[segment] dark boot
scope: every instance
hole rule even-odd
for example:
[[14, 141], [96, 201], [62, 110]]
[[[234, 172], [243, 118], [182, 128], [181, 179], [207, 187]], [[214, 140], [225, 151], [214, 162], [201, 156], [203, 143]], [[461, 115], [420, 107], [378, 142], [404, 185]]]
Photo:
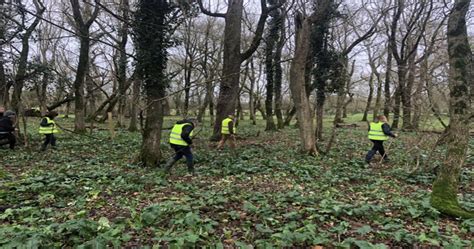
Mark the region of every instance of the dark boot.
[[47, 150], [47, 144], [42, 144], [40, 150], [44, 152], [45, 151]]
[[196, 173], [194, 167], [194, 163], [192, 162], [187, 162], [188, 172], [190, 174], [194, 176], [196, 176]]
[[164, 172], [168, 174], [170, 171], [172, 167], [176, 162], [177, 160], [174, 158], [170, 158], [167, 162], [164, 167]]
[[369, 150], [365, 158], [365, 162], [368, 163], [370, 163], [371, 160], [376, 153], [377, 152], [373, 150]]

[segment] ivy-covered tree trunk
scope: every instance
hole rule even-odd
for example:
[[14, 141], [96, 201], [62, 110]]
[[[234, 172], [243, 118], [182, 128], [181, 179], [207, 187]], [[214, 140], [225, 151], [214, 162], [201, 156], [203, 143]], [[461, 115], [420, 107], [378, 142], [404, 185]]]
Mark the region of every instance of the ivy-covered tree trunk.
[[168, 81], [165, 74], [168, 53], [167, 49], [170, 45], [171, 25], [170, 14], [173, 8], [167, 0], [158, 0], [154, 1], [142, 0], [137, 1], [137, 10], [135, 14], [134, 31], [134, 36], [137, 54], [137, 76], [143, 81], [146, 97], [146, 119], [142, 141], [142, 146], [140, 154], [140, 159], [144, 166], [154, 166], [158, 165], [161, 158], [160, 144], [161, 138], [161, 131], [164, 113], [163, 104]]
[[283, 102], [282, 93], [282, 83], [283, 73], [281, 60], [283, 47], [285, 43], [285, 32], [286, 32], [285, 28], [284, 17], [280, 15], [280, 35], [278, 43], [276, 48], [274, 60], [275, 64], [275, 80], [274, 85], [275, 89], [275, 113], [277, 120], [277, 129], [284, 129], [284, 124], [282, 110], [282, 100]]
[[[268, 33], [266, 37], [265, 58], [266, 85], [266, 90], [265, 109], [267, 118], [266, 121], [266, 131], [272, 131], [276, 130], [276, 126], [273, 117], [273, 102], [274, 98], [275, 76], [275, 70], [276, 62], [274, 56], [275, 45], [279, 39], [279, 10], [273, 10], [270, 14], [272, 18], [271, 18], [268, 29]], [[275, 4], [274, 1], [270, 1], [271, 4]]]
[[455, 217], [474, 218], [474, 213], [467, 211], [461, 207], [457, 199], [458, 187], [458, 181], [461, 170], [467, 156], [469, 137], [469, 120], [471, 116], [471, 110], [470, 87], [474, 84], [472, 68], [472, 53], [468, 41], [466, 22], [466, 14], [469, 8], [470, 0], [456, 0], [448, 20], [448, 51], [450, 68], [449, 73], [450, 103], [450, 122], [447, 132], [447, 150], [445, 159], [438, 173], [438, 175], [433, 185], [433, 190], [431, 196], [431, 205], [441, 212]]
[[[0, 106], [2, 105], [6, 105], [7, 100], [9, 95], [8, 95], [6, 78], [5, 73], [4, 62], [3, 47], [1, 42], [0, 44]], [[6, 18], [4, 15], [0, 15], [0, 40], [3, 41], [5, 40]], [[0, 8], [3, 9], [5, 8], [4, 4], [6, 0], [0, 0]]]

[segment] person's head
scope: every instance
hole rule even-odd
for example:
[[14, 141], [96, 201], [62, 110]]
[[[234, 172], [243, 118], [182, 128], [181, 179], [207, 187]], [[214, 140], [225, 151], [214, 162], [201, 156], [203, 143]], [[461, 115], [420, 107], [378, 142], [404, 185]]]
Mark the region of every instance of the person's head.
[[229, 117], [227, 118], [233, 119], [236, 117], [232, 114], [231, 114], [227, 116]]
[[7, 117], [11, 119], [12, 121], [15, 117], [16, 119], [16, 113], [14, 111], [8, 110], [9, 111], [5, 111], [3, 115], [5, 117]]
[[387, 117], [384, 115], [381, 115], [377, 116], [377, 121], [380, 122], [387, 123], [388, 121]]
[[193, 117], [190, 117], [186, 118], [187, 121], [192, 123], [195, 128], [198, 124], [198, 122], [197, 118]]
[[49, 111], [46, 115], [48, 118], [53, 119], [58, 116], [58, 113], [55, 111]]

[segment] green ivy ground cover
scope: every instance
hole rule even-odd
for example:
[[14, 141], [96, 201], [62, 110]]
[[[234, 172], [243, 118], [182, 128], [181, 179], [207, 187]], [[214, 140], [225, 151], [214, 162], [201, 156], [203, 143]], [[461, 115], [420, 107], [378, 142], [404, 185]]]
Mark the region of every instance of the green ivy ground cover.
[[[38, 151], [41, 138], [31, 125], [30, 149], [20, 148], [13, 153], [5, 149], [0, 149], [0, 206], [7, 210], [0, 212], [0, 248], [47, 248], [72, 247], [87, 248], [122, 247], [146, 247], [277, 248], [288, 247], [391, 248], [396, 247], [441, 248], [468, 248], [473, 246], [474, 220], [460, 220], [442, 216], [429, 205], [430, 186], [434, 178], [433, 167], [439, 164], [443, 155], [443, 146], [431, 151], [430, 145], [435, 141], [436, 135], [416, 134], [402, 134], [401, 139], [393, 141], [389, 148], [392, 161], [387, 164], [366, 165], [362, 159], [369, 146], [364, 129], [338, 129], [336, 142], [328, 155], [316, 158], [302, 155], [298, 152], [297, 130], [291, 127], [275, 133], [259, 132], [263, 126], [253, 126], [244, 120], [239, 128], [238, 151], [218, 151], [206, 140], [211, 129], [206, 126], [199, 136], [204, 138], [196, 141], [197, 177], [187, 176], [184, 161], [174, 167], [171, 177], [165, 177], [158, 168], [144, 168], [134, 162], [140, 147], [140, 134], [120, 131], [112, 142], [106, 130], [92, 132], [100, 140], [63, 133], [59, 137], [59, 150], [42, 153]], [[459, 199], [466, 208], [474, 209], [473, 160], [470, 156], [461, 174]], [[166, 156], [173, 155], [166, 142], [162, 145]], [[417, 161], [421, 170], [411, 173]], [[71, 126], [70, 122], [60, 118], [59, 123]], [[471, 138], [471, 152], [474, 143]]]

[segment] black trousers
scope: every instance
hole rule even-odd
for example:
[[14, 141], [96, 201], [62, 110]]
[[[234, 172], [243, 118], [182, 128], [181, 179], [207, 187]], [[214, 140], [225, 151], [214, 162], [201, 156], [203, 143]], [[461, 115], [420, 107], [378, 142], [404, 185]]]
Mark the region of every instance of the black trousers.
[[191, 149], [191, 147], [187, 146], [183, 146], [171, 144], [172, 149], [173, 148], [175, 152], [175, 156], [173, 157], [174, 161], [176, 161], [180, 159], [184, 156], [186, 158], [187, 168], [188, 166], [188, 171], [193, 171], [194, 169], [193, 155]]
[[371, 140], [373, 144], [373, 145], [372, 149], [368, 152], [365, 159], [367, 162], [371, 160], [374, 155], [375, 155], [378, 151], [383, 158], [384, 156], [384, 159], [388, 159], [384, 149], [383, 142], [385, 141], [377, 140]]
[[43, 148], [46, 148], [48, 145], [49, 144], [53, 145], [51, 146], [56, 146], [56, 139], [54, 135], [55, 134], [45, 134], [45, 139], [43, 144]]
[[[0, 147], [1, 146], [8, 144], [10, 149], [14, 149], [14, 148], [16, 144], [16, 138], [14, 134], [12, 133], [7, 133], [3, 134], [0, 134]], [[2, 140], [3, 140], [6, 139], [6, 141], [1, 141]]]

